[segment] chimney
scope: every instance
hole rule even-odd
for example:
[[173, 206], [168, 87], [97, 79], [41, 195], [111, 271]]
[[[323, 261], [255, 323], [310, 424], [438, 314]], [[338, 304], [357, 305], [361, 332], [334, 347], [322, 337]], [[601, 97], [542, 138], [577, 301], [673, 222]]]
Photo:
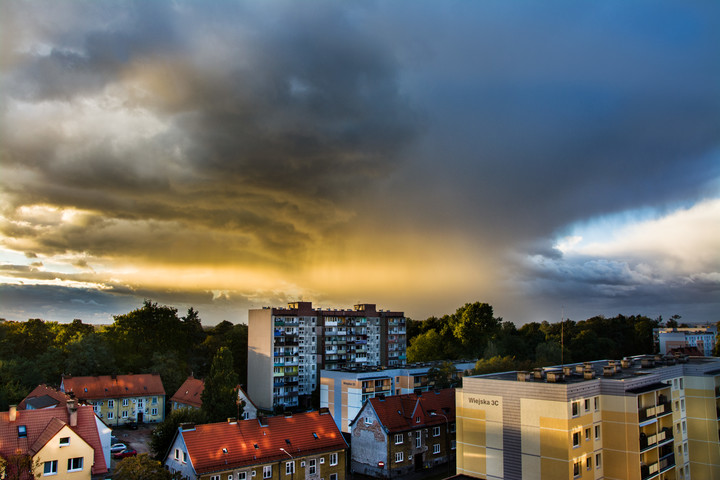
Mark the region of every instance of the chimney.
[[67, 406], [69, 417], [69, 424], [72, 428], [77, 426], [77, 409], [76, 400], [67, 400]]
[[17, 405], [10, 405], [9, 408], [9, 421], [12, 422], [16, 421], [17, 415]]

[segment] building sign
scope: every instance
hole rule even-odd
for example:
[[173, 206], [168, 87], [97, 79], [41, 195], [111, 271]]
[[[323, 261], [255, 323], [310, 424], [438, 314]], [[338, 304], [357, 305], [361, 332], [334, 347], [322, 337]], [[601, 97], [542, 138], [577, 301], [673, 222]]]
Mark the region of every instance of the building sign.
[[468, 396], [468, 403], [483, 406], [488, 406], [495, 407], [500, 405], [500, 401], [497, 399], [492, 399], [480, 397], [476, 397]]

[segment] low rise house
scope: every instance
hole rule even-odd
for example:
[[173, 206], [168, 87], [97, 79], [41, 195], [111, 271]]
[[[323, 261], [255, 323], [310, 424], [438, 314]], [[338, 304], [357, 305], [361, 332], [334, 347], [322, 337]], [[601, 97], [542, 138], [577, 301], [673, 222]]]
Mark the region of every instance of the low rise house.
[[17, 409], [22, 410], [42, 409], [60, 407], [65, 407], [67, 402], [70, 398], [68, 395], [56, 389], [43, 384], [39, 385], [31, 392], [18, 404]]
[[53, 476], [60, 479], [87, 479], [107, 473], [110, 462], [110, 429], [99, 420], [90, 406], [76, 406], [75, 400], [69, 400], [63, 408], [18, 410], [12, 405], [9, 412], [0, 412], [0, 457], [9, 462], [7, 467], [8, 471], [0, 471], [0, 477], [14, 473], [15, 459], [24, 458], [31, 461], [34, 478]]
[[320, 411], [238, 421], [230, 419], [226, 422], [199, 425], [181, 424], [163, 463], [170, 471], [178, 472], [192, 480], [242, 480], [261, 479], [292, 480], [296, 478], [338, 480], [345, 478], [347, 444], [328, 411], [324, 409]]
[[397, 477], [450, 461], [455, 457], [455, 389], [445, 389], [440, 391], [370, 398], [355, 419], [351, 423], [351, 441], [352, 445], [351, 464], [352, 471], [377, 478], [386, 478]]
[[[202, 405], [202, 401], [201, 396], [204, 389], [204, 381], [190, 375], [171, 398], [171, 409], [174, 410], [182, 408], [200, 409]], [[241, 416], [243, 420], [252, 419], [256, 418], [258, 409], [240, 385], [238, 385], [238, 400], [243, 408]]]
[[73, 396], [82, 402], [93, 405], [95, 412], [106, 424], [116, 426], [136, 422], [154, 423], [163, 421], [165, 417], [165, 391], [160, 376], [155, 374], [88, 376], [82, 377], [63, 376], [60, 390]]
[[[339, 428], [346, 433], [351, 433], [350, 423], [356, 416], [367, 400], [374, 397], [406, 394], [431, 391], [437, 388], [431, 374], [431, 370], [442, 366], [443, 362], [425, 362], [410, 364], [396, 368], [369, 367], [365, 368], [346, 368], [335, 370], [321, 370], [320, 407], [327, 407], [332, 414]], [[475, 368], [475, 361], [452, 361], [454, 369], [453, 378], [458, 380]]]

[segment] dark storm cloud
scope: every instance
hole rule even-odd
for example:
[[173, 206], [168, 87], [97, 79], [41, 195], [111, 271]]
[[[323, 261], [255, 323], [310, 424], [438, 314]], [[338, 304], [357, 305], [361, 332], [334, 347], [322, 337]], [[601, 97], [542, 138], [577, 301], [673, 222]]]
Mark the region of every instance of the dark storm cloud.
[[[342, 7], [325, 2], [310, 10], [290, 2], [267, 6], [228, 2], [205, 4], [158, 2], [111, 3], [95, 1], [87, 14], [81, 11], [83, 3], [65, 5], [77, 14], [68, 26], [47, 25], [33, 16], [45, 16], [44, 4], [13, 2], [7, 9], [18, 19], [41, 25], [32, 41], [49, 49], [48, 55], [14, 44], [13, 67], [3, 78], [5, 99], [39, 105], [49, 101], [82, 105], [97, 95], [108, 95], [107, 89], [125, 88], [122, 108], [145, 110], [162, 124], [159, 131], [125, 144], [110, 131], [75, 138], [48, 122], [30, 139], [14, 131], [3, 144], [3, 162], [9, 167], [31, 170], [36, 177], [26, 183], [8, 182], [3, 186], [15, 205], [50, 204], [97, 211], [101, 216], [82, 228], [91, 232], [83, 243], [81, 228], [41, 240], [48, 252], [68, 246], [81, 251], [84, 243], [93, 243], [97, 250], [121, 249], [131, 243], [98, 239], [112, 219], [177, 221], [189, 225], [204, 225], [210, 229], [230, 229], [253, 238], [267, 252], [293, 252], [309, 241], [308, 230], [322, 230], [336, 223], [351, 193], [368, 189], [366, 182], [392, 171], [399, 160], [397, 154], [418, 130], [417, 120], [398, 89], [397, 64], [392, 52], [352, 22]], [[6, 236], [37, 235], [29, 225], [4, 227]], [[7, 109], [2, 130], [13, 131]], [[59, 124], [69, 120], [60, 112]]]

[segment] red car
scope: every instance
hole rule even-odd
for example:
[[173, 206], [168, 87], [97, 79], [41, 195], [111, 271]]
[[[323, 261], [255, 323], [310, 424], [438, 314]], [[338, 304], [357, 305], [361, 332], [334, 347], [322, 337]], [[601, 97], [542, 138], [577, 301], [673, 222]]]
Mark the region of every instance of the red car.
[[137, 451], [135, 449], [127, 448], [119, 452], [113, 454], [113, 458], [118, 459], [120, 459], [137, 455]]

